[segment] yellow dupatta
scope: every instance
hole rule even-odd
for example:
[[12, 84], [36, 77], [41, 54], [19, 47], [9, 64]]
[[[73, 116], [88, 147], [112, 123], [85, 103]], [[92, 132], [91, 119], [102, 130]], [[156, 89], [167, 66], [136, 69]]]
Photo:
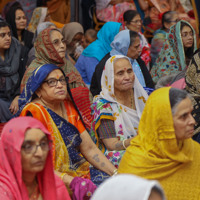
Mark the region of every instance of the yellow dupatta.
[[51, 134], [53, 142], [53, 159], [54, 169], [59, 172], [66, 173], [71, 176], [76, 177], [76, 176], [89, 178], [89, 163], [87, 162], [82, 163], [79, 168], [78, 168], [74, 171], [70, 169], [70, 160], [67, 148], [59, 131], [51, 116], [50, 115], [44, 107], [38, 103], [28, 103], [23, 109], [20, 115], [21, 116], [26, 116], [28, 112], [31, 112], [32, 116], [42, 122], [49, 131]]
[[200, 153], [200, 145], [191, 139], [184, 140], [181, 147], [178, 146], [175, 134], [171, 109], [169, 98], [169, 87], [165, 87], [157, 90], [150, 95], [143, 112], [139, 126], [139, 135], [134, 138], [131, 142], [131, 144], [127, 149], [122, 159], [118, 169], [119, 173], [129, 173], [141, 176], [142, 178], [153, 179], [159, 180], [165, 191], [168, 200], [199, 199], [200, 197], [200, 183], [199, 179], [200, 171], [199, 169], [200, 165], [200, 161], [199, 157]]

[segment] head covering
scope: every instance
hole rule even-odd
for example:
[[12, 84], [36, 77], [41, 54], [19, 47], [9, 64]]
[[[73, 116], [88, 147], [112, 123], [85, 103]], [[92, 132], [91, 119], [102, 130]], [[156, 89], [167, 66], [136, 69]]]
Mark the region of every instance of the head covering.
[[28, 80], [23, 91], [20, 96], [18, 102], [19, 106], [19, 110], [17, 114], [16, 113], [17, 117], [21, 112], [26, 104], [30, 103], [32, 100], [33, 95], [35, 92], [41, 85], [50, 72], [51, 72], [56, 69], [60, 69], [61, 70], [60, 68], [53, 64], [46, 64], [44, 65], [39, 67], [35, 70], [33, 71], [32, 75]]
[[[110, 53], [111, 56], [118, 55], [122, 55], [127, 56], [128, 50], [130, 46], [130, 30], [122, 30], [124, 31], [120, 31], [115, 37], [113, 41], [110, 46], [111, 46], [112, 49]], [[146, 86], [143, 74], [141, 70], [139, 65], [136, 60], [129, 57], [128, 58], [132, 65], [134, 73], [136, 74], [137, 78], [142, 86], [144, 87]], [[138, 36], [139, 38], [139, 35]]]
[[121, 199], [128, 200], [148, 200], [151, 193], [152, 188], [155, 187], [159, 190], [162, 195], [162, 200], [165, 200], [164, 195], [164, 193], [160, 185], [157, 181], [150, 181], [133, 175], [125, 174], [121, 174], [119, 175], [113, 176], [103, 182], [98, 188], [93, 195], [91, 199], [92, 200], [103, 200], [107, 199], [114, 200], [123, 200]]
[[97, 34], [97, 39], [88, 46], [82, 53], [84, 56], [97, 58], [98, 61], [100, 61], [105, 55], [111, 51], [111, 49], [110, 45], [114, 38], [117, 33], [119, 33], [121, 25], [121, 23], [115, 22], [108, 22], [103, 25], [103, 26], [99, 31]]
[[[3, 200], [7, 195], [6, 199], [29, 200], [28, 191], [22, 179], [21, 151], [22, 142], [23, 143], [26, 131], [30, 128], [36, 128], [41, 130], [47, 135], [48, 139], [51, 139], [50, 134], [42, 124], [42, 123], [35, 119], [30, 117], [21, 117], [10, 120], [4, 127], [1, 136], [0, 145], [0, 173], [1, 191], [0, 196]], [[40, 192], [44, 200], [66, 199], [66, 195], [69, 200], [68, 194], [64, 185], [58, 178], [54, 176], [53, 166], [52, 161], [52, 154], [50, 149], [46, 159], [46, 163], [44, 168], [41, 172], [37, 173], [37, 178], [39, 186]], [[57, 192], [57, 188], [59, 188], [59, 191], [62, 192], [62, 198]], [[58, 184], [56, 184], [56, 180]]]
[[32, 15], [31, 20], [29, 24], [27, 29], [32, 32], [35, 33], [36, 30], [38, 25], [43, 22], [44, 22], [45, 19], [47, 14], [47, 9], [48, 11], [47, 7], [38, 7], [36, 8], [35, 8]]
[[[131, 144], [127, 149], [120, 163], [118, 170], [119, 173], [128, 173], [137, 175], [145, 178], [158, 180], [161, 184], [166, 194], [167, 199], [181, 200], [184, 199], [198, 199], [200, 191], [200, 181], [196, 178], [200, 176], [199, 168], [200, 164], [199, 158], [200, 148], [198, 143], [194, 142], [191, 138], [183, 141], [178, 145], [175, 133], [173, 119], [169, 97], [169, 87], [165, 87], [156, 90], [150, 95], [145, 105], [139, 125], [139, 133], [136, 137], [132, 139]], [[195, 189], [198, 188], [198, 191]]]
[[20, 4], [18, 3], [13, 3], [13, 5], [12, 3], [10, 7], [9, 5], [7, 12], [6, 11], [5, 16], [6, 22], [10, 24], [12, 33], [14, 37], [18, 39], [18, 37], [16, 25], [15, 18], [15, 14], [18, 9], [23, 10]]
[[196, 121], [194, 134], [196, 134], [200, 133], [200, 95], [200, 89], [199, 91], [200, 85], [199, 81], [200, 79], [200, 58], [200, 51], [198, 50], [196, 54], [193, 57], [190, 63], [186, 72], [185, 78], [186, 84], [186, 88], [187, 92], [191, 94], [192, 101], [194, 110], [192, 112], [193, 116], [195, 120]]
[[188, 22], [181, 20], [176, 24], [172, 26], [171, 27], [169, 33], [167, 33], [165, 43], [164, 41], [163, 46], [155, 63], [152, 68], [151, 73], [154, 82], [157, 82], [159, 78], [163, 77], [161, 76], [169, 75], [176, 72], [181, 71], [187, 67], [186, 65], [186, 61], [184, 48], [181, 35], [181, 23], [183, 22], [187, 24], [192, 29], [194, 42], [193, 43], [193, 52], [195, 52], [196, 48], [196, 37], [195, 32], [193, 28]]
[[65, 40], [66, 40], [67, 44], [71, 43], [74, 37], [77, 33], [84, 33], [84, 32], [83, 28], [81, 24], [77, 22], [71, 22], [65, 25], [64, 26], [62, 29], [62, 33]]

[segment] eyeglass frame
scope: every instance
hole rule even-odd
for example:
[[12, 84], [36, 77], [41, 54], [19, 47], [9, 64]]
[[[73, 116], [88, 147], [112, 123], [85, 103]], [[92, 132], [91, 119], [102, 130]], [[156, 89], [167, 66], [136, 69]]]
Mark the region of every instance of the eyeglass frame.
[[[63, 85], [67, 85], [68, 83], [68, 77], [64, 77], [66, 76], [59, 78], [60, 79], [52, 78], [48, 79], [43, 81], [43, 83], [47, 83], [49, 87], [56, 87], [58, 83], [58, 81]], [[51, 80], [57, 81], [55, 82], [56, 84], [51, 86], [49, 82]], [[65, 80], [66, 81], [62, 83], [61, 80]], [[67, 84], [62, 84], [65, 83]]]
[[141, 23], [142, 25], [143, 21], [142, 19], [140, 20], [130, 21], [130, 23], [135, 23], [136, 24]]
[[39, 145], [42, 151], [48, 151], [52, 149], [52, 147], [53, 141], [48, 139], [47, 138], [48, 149], [43, 149], [41, 145], [42, 145], [42, 141], [41, 143], [36, 145], [37, 144], [32, 145], [32, 150], [29, 152], [25, 147], [25, 145], [22, 145], [21, 147], [24, 151], [26, 154], [32, 154], [33, 155], [37, 152]]

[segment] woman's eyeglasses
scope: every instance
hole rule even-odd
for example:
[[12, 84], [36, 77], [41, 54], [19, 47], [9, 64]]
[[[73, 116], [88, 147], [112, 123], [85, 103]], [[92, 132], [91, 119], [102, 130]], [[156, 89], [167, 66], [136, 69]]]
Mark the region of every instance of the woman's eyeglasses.
[[38, 148], [39, 147], [40, 147], [42, 151], [49, 151], [52, 147], [52, 141], [50, 140], [45, 140], [40, 143], [41, 144], [36, 145], [35, 143], [31, 142], [27, 142], [27, 143], [22, 145], [22, 147], [23, 151], [27, 154], [35, 154]]
[[144, 22], [141, 20], [133, 20], [135, 21], [130, 21], [130, 23], [138, 24], [142, 24]]
[[60, 79], [51, 78], [42, 82], [47, 83], [49, 87], [53, 87], [57, 86], [58, 82], [58, 81], [63, 85], [67, 85], [67, 81], [65, 77], [61, 77]]

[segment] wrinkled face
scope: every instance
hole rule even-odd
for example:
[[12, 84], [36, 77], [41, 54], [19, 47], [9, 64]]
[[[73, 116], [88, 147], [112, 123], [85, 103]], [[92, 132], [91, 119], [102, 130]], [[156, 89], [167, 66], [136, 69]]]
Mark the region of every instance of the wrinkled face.
[[186, 139], [190, 138], [193, 136], [195, 121], [191, 113], [193, 109], [193, 106], [191, 101], [188, 97], [183, 100], [177, 105], [176, 110], [173, 117], [174, 126], [176, 137], [178, 141], [182, 141]]
[[192, 29], [188, 26], [184, 26], [181, 31], [181, 34], [183, 45], [185, 48], [189, 48], [192, 47], [194, 40], [194, 35]]
[[128, 25], [126, 22], [126, 25], [128, 29], [136, 32], [140, 32], [141, 30], [142, 25], [142, 21], [140, 15], [136, 15], [131, 21]]
[[[59, 103], [66, 99], [67, 93], [67, 87], [65, 78], [62, 72], [58, 69], [55, 69], [57, 70], [53, 70], [46, 78], [45, 81], [41, 86], [36, 92], [36, 94], [46, 102], [55, 104], [57, 102]], [[57, 84], [54, 86], [52, 86], [53, 83]], [[56, 80], [61, 80], [59, 81]]]
[[10, 28], [6, 26], [7, 27], [4, 27], [0, 28], [0, 49], [4, 49], [5, 50], [10, 48], [11, 42], [11, 33]]
[[115, 60], [114, 67], [114, 92], [118, 92], [116, 91], [123, 92], [133, 88], [134, 81], [135, 79], [135, 75], [133, 71], [132, 66], [129, 61], [125, 58], [121, 58], [116, 61]]
[[66, 43], [64, 39], [62, 34], [59, 31], [53, 30], [50, 35], [50, 38], [53, 45], [56, 50], [61, 58], [64, 58], [65, 57], [66, 49]]
[[27, 20], [25, 14], [22, 10], [18, 9], [17, 11], [16, 9], [15, 16], [15, 21], [17, 30], [21, 30], [25, 29], [27, 24]]
[[84, 37], [83, 46], [85, 48], [94, 41], [96, 40], [94, 39], [89, 35], [85, 35]]
[[134, 59], [137, 59], [141, 53], [142, 49], [141, 48], [140, 41], [139, 37], [136, 37], [134, 42], [129, 48], [127, 53], [127, 57]]
[[[41, 146], [45, 146], [43, 145], [48, 144], [48, 140], [46, 135], [39, 129], [28, 129], [26, 132], [24, 141], [22, 145], [21, 152], [21, 156], [22, 172], [25, 173], [37, 173], [43, 170], [45, 165], [47, 156], [49, 151], [49, 149], [43, 150], [42, 149]], [[35, 149], [36, 151], [32, 153], [28, 153], [31, 148]], [[42, 145], [40, 146], [38, 146], [36, 150], [35, 148], [35, 145]]]

